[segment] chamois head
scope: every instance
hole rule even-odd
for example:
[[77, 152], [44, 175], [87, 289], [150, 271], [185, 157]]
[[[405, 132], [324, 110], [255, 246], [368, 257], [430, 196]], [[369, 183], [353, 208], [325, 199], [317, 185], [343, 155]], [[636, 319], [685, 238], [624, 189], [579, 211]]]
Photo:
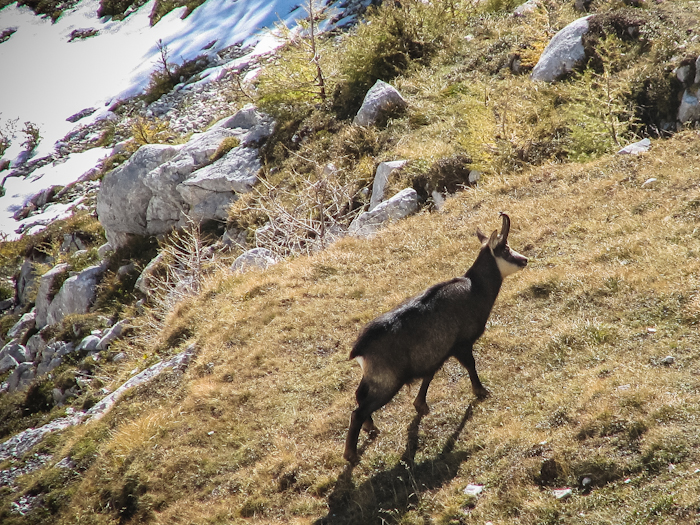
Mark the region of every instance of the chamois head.
[[524, 268], [527, 264], [528, 259], [510, 248], [507, 241], [510, 228], [510, 219], [506, 213], [500, 212], [502, 219], [502, 226], [500, 234], [495, 229], [488, 238], [477, 228], [476, 234], [482, 244], [482, 248], [488, 247], [495, 259], [501, 274], [503, 278]]

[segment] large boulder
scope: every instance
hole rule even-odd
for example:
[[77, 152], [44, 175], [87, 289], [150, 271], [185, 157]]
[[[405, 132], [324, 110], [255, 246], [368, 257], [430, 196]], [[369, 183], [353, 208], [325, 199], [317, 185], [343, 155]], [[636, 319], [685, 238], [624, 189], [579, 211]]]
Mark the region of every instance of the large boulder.
[[556, 34], [546, 47], [531, 74], [531, 79], [537, 81], [552, 82], [569, 73], [585, 59], [585, 51], [582, 38], [589, 30], [589, 20], [594, 14], [578, 19], [565, 27]]
[[[193, 135], [187, 144], [178, 147], [145, 145], [140, 148], [129, 161], [106, 175], [98, 197], [98, 215], [110, 244], [116, 249], [131, 235], [158, 235], [186, 225], [188, 215], [200, 220], [225, 219], [227, 208], [237, 199], [236, 194], [250, 191], [257, 178], [260, 167], [256, 145], [271, 134], [274, 128], [274, 121], [251, 106], [247, 106], [239, 112], [218, 122], [205, 132]], [[235, 138], [238, 145], [212, 164], [211, 159], [225, 140]]]
[[144, 179], [148, 173], [178, 154], [179, 148], [170, 145], [146, 144], [137, 150], [130, 159], [120, 166], [109, 172], [103, 178], [97, 200], [97, 211], [99, 220], [105, 230], [105, 234], [109, 243], [115, 248], [122, 246], [131, 234], [148, 235], [146, 216], [146, 211], [153, 194], [150, 188], [145, 184]]
[[419, 197], [416, 191], [412, 188], [406, 188], [388, 200], [380, 204], [372, 210], [361, 214], [352, 222], [349, 229], [349, 233], [356, 236], [368, 236], [374, 234], [389, 223], [393, 222], [417, 212], [419, 208]]
[[366, 93], [362, 106], [354, 118], [353, 124], [363, 126], [367, 126], [375, 124], [387, 116], [395, 112], [403, 110], [407, 107], [407, 103], [399, 92], [392, 86], [378, 79], [375, 85]]

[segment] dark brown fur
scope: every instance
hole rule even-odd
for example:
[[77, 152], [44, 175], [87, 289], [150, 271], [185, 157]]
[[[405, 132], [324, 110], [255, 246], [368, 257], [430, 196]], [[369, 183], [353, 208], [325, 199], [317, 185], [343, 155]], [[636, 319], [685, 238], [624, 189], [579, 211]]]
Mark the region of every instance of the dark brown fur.
[[527, 259], [513, 251], [506, 245], [510, 221], [503, 213], [503, 229], [498, 237], [495, 231], [489, 239], [477, 232], [483, 244], [475, 262], [465, 275], [433, 286], [389, 312], [378, 317], [365, 326], [354, 345], [349, 357], [362, 359], [363, 377], [356, 392], [358, 407], [353, 413], [347, 438], [344, 458], [353, 463], [357, 461], [357, 442], [361, 427], [371, 433], [378, 433], [372, 419], [372, 414], [391, 400], [403, 385], [417, 379], [423, 380], [414, 405], [419, 414], [425, 415], [430, 411], [426, 401], [426, 393], [433, 376], [449, 357], [454, 357], [468, 369], [474, 394], [482, 398], [489, 395], [477, 376], [472, 350], [474, 342], [483, 334], [487, 320], [501, 287], [503, 276], [497, 257], [519, 269], [526, 265]]

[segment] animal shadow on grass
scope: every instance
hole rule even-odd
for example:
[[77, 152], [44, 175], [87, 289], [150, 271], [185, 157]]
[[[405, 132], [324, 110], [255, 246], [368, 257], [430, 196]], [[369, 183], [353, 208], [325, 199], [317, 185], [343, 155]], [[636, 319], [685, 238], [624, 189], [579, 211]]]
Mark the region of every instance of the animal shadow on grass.
[[441, 452], [434, 457], [418, 464], [414, 462], [419, 440], [418, 431], [422, 416], [417, 414], [408, 428], [406, 449], [398, 463], [391, 469], [377, 474], [357, 487], [353, 483], [352, 476], [353, 466], [347, 465], [340, 475], [328, 500], [329, 509], [327, 515], [315, 521], [313, 525], [377, 524], [391, 522], [398, 522], [403, 515], [418, 504], [422, 493], [440, 487], [457, 475], [460, 465], [471, 455], [466, 451], [454, 451], [454, 447], [467, 421], [471, 419], [473, 408], [471, 403], [467, 408], [461, 422], [447, 440]]

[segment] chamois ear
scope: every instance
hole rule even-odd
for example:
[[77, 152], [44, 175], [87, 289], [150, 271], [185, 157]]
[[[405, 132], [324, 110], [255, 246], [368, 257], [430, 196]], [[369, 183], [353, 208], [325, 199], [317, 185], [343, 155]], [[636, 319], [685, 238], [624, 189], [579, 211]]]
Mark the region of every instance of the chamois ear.
[[483, 243], [487, 241], [488, 238], [477, 226], [476, 235], [482, 245]]
[[494, 230], [491, 235], [488, 241], [488, 245], [491, 250], [495, 250], [498, 246], [500, 242], [499, 236], [497, 230]]

